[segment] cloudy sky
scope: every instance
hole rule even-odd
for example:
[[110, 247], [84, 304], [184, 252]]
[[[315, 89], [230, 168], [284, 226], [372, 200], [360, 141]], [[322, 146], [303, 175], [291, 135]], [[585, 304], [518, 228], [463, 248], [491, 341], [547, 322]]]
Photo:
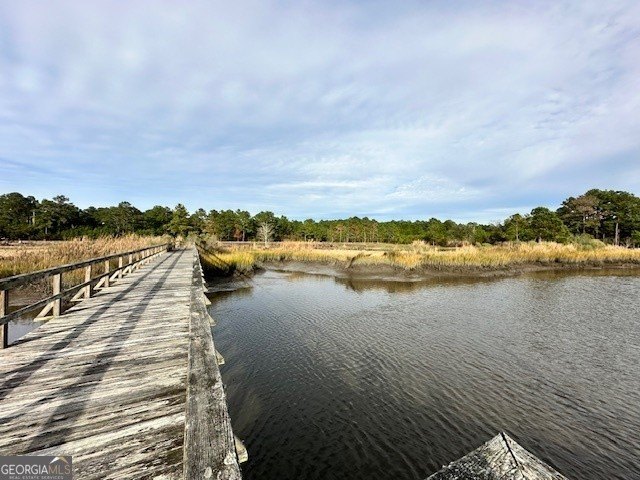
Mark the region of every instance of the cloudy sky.
[[269, 210], [295, 218], [366, 215], [380, 219], [446, 217], [461, 220], [493, 221], [538, 205], [552, 206], [591, 187], [625, 189], [640, 195], [640, 1], [457, 1], [205, 1], [48, 1], [6, 0], [0, 3], [0, 193], [16, 191], [42, 198], [64, 193], [81, 207], [129, 201], [140, 208], [182, 202], [189, 208]]

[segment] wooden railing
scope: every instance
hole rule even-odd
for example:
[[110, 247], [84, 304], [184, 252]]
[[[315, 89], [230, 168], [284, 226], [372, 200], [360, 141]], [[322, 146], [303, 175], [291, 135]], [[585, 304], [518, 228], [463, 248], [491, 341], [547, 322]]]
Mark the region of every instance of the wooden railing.
[[[0, 348], [6, 348], [8, 344], [8, 326], [9, 322], [37, 309], [42, 309], [35, 318], [47, 317], [47, 315], [58, 316], [62, 314], [62, 299], [71, 297], [71, 301], [80, 301], [93, 295], [95, 289], [109, 287], [112, 281], [121, 278], [169, 249], [169, 244], [163, 244], [131, 251], [95, 258], [80, 262], [0, 279]], [[9, 294], [12, 289], [48, 278], [52, 278], [52, 295], [9, 313]], [[84, 268], [84, 282], [63, 290], [62, 274]], [[94, 276], [94, 269], [95, 265], [103, 265], [103, 272]], [[117, 258], [118, 265], [115, 269], [111, 269], [111, 262]]]

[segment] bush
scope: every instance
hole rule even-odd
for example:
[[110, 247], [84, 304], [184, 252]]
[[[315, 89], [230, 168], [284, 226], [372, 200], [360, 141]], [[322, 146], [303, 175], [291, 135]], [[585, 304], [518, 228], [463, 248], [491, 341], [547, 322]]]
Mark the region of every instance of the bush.
[[600, 249], [605, 247], [605, 244], [601, 241], [594, 238], [588, 234], [580, 234], [582, 235], [575, 236], [572, 242], [573, 243], [583, 249], [588, 250]]

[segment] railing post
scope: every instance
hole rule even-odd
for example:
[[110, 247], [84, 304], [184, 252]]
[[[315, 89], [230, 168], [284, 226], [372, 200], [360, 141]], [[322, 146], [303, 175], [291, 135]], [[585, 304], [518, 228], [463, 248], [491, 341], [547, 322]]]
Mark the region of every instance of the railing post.
[[128, 259], [128, 263], [129, 265], [128, 269], [128, 273], [131, 273], [133, 269], [134, 268], [132, 264], [133, 260], [133, 254], [129, 254]]
[[[53, 295], [57, 295], [61, 293], [62, 281], [62, 274], [61, 273], [53, 275], [52, 279], [53, 291]], [[62, 299], [58, 298], [53, 301], [53, 313], [52, 311], [53, 316], [61, 316], [61, 307]]]
[[[89, 282], [92, 278], [92, 266], [91, 264], [87, 266], [86, 265], [85, 270], [84, 281]], [[93, 286], [90, 284], [85, 287], [84, 292], [84, 298], [89, 298], [92, 296], [93, 290]]]
[[110, 266], [110, 260], [105, 260], [104, 264], [105, 274], [105, 280], [103, 285], [105, 288], [110, 286], [110, 280], [109, 276]]
[[[9, 313], [9, 290], [2, 290], [0, 293], [0, 318]], [[0, 348], [3, 349], [8, 347], [8, 328], [9, 326], [7, 322], [6, 324], [0, 326]]]
[[118, 263], [119, 264], [118, 277], [116, 278], [122, 278], [123, 276], [123, 256], [119, 256]]

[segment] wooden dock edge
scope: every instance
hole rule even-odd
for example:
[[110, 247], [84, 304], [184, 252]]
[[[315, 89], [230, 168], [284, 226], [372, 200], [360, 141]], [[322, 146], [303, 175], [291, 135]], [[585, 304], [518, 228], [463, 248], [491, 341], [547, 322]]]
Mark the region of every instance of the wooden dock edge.
[[194, 262], [191, 295], [190, 342], [188, 358], [188, 377], [184, 440], [184, 479], [221, 479], [232, 480], [241, 479], [238, 455], [236, 449], [236, 442], [229, 417], [225, 394], [211, 331], [210, 317], [205, 303], [204, 284], [198, 252], [193, 247]]
[[567, 480], [567, 478], [518, 444], [518, 443], [505, 433], [501, 432], [490, 440], [465, 456], [451, 463], [427, 478], [427, 480], [460, 480], [481, 478], [487, 479], [524, 480]]

